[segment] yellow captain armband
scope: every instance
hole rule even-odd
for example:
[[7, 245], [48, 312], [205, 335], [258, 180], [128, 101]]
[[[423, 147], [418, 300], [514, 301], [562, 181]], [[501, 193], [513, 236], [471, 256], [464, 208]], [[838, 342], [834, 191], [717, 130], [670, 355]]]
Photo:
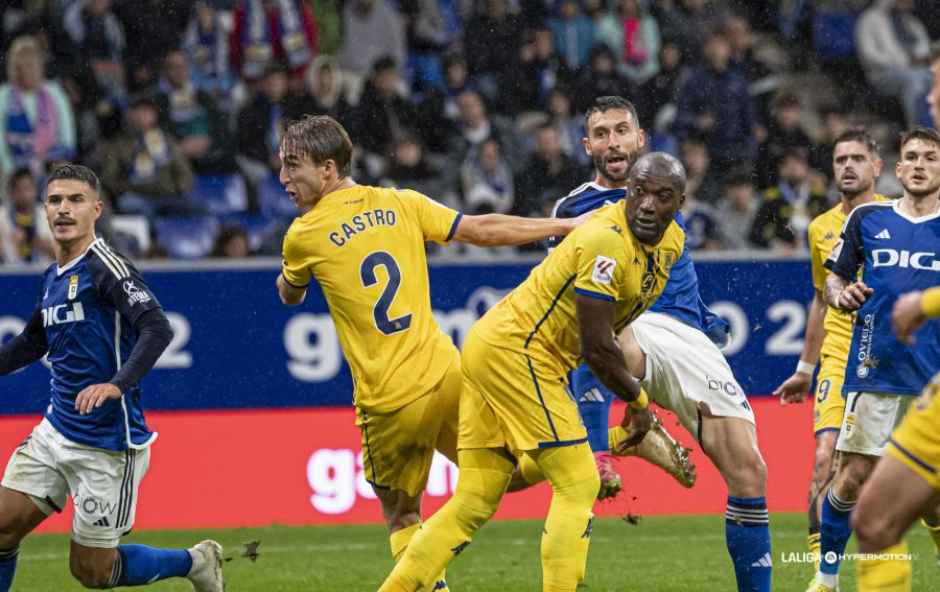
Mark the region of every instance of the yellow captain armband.
[[935, 318], [940, 317], [940, 287], [935, 287], [925, 291], [922, 295], [921, 308], [922, 312], [929, 318]]
[[631, 409], [638, 410], [642, 410], [647, 408], [649, 403], [648, 395], [645, 390], [641, 386], [640, 392], [636, 399], [628, 403]]

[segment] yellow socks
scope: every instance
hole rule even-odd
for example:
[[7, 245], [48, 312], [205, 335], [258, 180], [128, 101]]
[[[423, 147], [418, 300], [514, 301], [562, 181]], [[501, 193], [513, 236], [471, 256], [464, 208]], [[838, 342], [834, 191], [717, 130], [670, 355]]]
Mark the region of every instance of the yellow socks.
[[[390, 546], [393, 559], [397, 562], [400, 560], [413, 536], [419, 531], [421, 524], [417, 523], [399, 530], [390, 535]], [[447, 587], [445, 574], [443, 571], [431, 586], [425, 590], [440, 592], [448, 592], [449, 588]]]
[[940, 525], [932, 526], [925, 521], [926, 520], [921, 519], [922, 525], [926, 528], [930, 535], [934, 543], [937, 550], [938, 557], [940, 557]]
[[819, 532], [816, 532], [807, 536], [807, 541], [809, 552], [814, 556], [815, 570], [818, 572], [820, 560], [820, 551], [821, 545], [820, 540], [821, 536]]
[[468, 546], [473, 535], [494, 513], [509, 483], [515, 464], [500, 451], [493, 449], [460, 450], [458, 455], [460, 474], [456, 491], [451, 499], [426, 522], [412, 538], [405, 552], [381, 588], [379, 592], [415, 592], [424, 588], [433, 589], [437, 574], [441, 574], [448, 563]]
[[862, 559], [857, 563], [858, 586], [858, 592], [910, 592], [912, 575], [911, 564], [909, 560], [883, 557], [890, 555], [895, 556], [908, 554], [908, 547], [903, 541], [898, 544], [878, 552], [877, 555], [884, 556], [874, 559]]
[[589, 445], [583, 444], [544, 449], [533, 453], [535, 461], [552, 485], [553, 495], [541, 543], [541, 552], [543, 576], [543, 592], [573, 592], [584, 575], [592, 525], [592, 509], [599, 486], [599, 477]]

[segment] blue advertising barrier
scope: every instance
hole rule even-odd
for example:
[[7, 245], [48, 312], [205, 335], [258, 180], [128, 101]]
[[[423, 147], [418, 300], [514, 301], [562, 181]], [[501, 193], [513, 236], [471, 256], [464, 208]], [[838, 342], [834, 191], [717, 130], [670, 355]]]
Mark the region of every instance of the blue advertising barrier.
[[[352, 382], [322, 295], [314, 286], [301, 307], [290, 308], [280, 305], [274, 284], [278, 269], [276, 261], [242, 266], [144, 267], [144, 276], [169, 315], [175, 337], [155, 368], [142, 382], [146, 408], [170, 410], [348, 405], [351, 401]], [[807, 260], [717, 260], [696, 262], [704, 301], [731, 323], [733, 338], [725, 351], [740, 383], [750, 395], [767, 395], [794, 370], [802, 345], [808, 303], [813, 297]], [[478, 316], [526, 277], [533, 263], [435, 263], [431, 267], [432, 304], [441, 325], [459, 343]], [[0, 273], [0, 343], [21, 332], [38, 297], [39, 271]], [[36, 413], [44, 409], [49, 397], [49, 371], [41, 363], [0, 379], [0, 414]], [[357, 278], [352, 278], [349, 289], [358, 289]]]

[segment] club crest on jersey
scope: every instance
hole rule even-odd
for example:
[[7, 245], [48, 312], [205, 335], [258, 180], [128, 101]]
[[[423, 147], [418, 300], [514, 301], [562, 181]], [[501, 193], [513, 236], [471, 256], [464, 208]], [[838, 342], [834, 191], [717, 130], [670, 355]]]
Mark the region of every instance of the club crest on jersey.
[[151, 299], [150, 295], [145, 291], [140, 289], [134, 282], [133, 280], [127, 280], [123, 282], [123, 289], [128, 297], [128, 305], [133, 306], [136, 304], [149, 302]]
[[607, 285], [611, 284], [613, 277], [613, 273], [617, 263], [615, 260], [598, 254], [596, 258], [594, 268], [592, 274], [592, 280], [597, 283]]
[[655, 283], [655, 275], [651, 272], [649, 272], [644, 275], [641, 286], [641, 292], [645, 294], [651, 291]]
[[74, 300], [77, 295], [79, 283], [79, 275], [72, 275], [69, 277], [68, 292], [68, 300]]

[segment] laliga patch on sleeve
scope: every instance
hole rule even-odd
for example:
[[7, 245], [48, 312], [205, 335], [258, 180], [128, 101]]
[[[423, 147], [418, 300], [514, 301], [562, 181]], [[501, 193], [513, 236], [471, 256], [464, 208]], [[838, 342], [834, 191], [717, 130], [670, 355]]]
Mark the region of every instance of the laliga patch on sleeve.
[[828, 260], [834, 263], [838, 260], [844, 245], [844, 240], [840, 239], [831, 250]]
[[613, 273], [617, 263], [615, 260], [598, 254], [596, 258], [592, 274], [592, 280], [597, 283], [602, 284], [608, 284], [612, 283]]

